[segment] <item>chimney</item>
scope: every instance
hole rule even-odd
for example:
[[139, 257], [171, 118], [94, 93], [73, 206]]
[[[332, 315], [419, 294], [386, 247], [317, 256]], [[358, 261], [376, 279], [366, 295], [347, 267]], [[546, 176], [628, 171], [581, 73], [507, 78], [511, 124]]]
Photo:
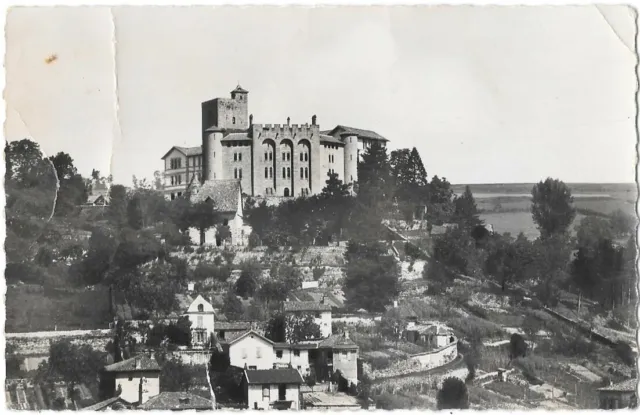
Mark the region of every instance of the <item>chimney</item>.
[[312, 125], [314, 126], [316, 125], [317, 117], [318, 116], [314, 115], [312, 117]]
[[287, 126], [291, 125], [290, 124], [290, 117], [287, 117]]
[[250, 114], [249, 117], [249, 124], [252, 125], [253, 123], [253, 114]]

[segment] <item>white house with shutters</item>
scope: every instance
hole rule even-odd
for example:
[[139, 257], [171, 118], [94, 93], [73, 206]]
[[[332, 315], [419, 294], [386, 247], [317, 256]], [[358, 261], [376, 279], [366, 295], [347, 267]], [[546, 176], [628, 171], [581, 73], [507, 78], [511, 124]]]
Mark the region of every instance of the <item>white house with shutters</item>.
[[192, 347], [205, 347], [214, 332], [215, 314], [212, 304], [205, 299], [200, 295], [198, 295], [188, 308], [185, 314], [189, 319], [191, 323], [192, 337]]

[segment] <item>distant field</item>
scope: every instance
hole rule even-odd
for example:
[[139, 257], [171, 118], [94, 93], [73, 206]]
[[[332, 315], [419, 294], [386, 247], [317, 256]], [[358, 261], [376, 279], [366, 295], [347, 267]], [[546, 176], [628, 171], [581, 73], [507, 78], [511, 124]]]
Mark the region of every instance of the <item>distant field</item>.
[[6, 302], [7, 313], [5, 331], [12, 332], [45, 331], [61, 330], [92, 329], [107, 328], [110, 319], [108, 290], [104, 289], [97, 289], [93, 291], [69, 291], [42, 289], [42, 287], [26, 286], [7, 287]]
[[[635, 200], [637, 194], [636, 183], [614, 183], [610, 184], [590, 183], [567, 183], [573, 194], [607, 194], [613, 197], [621, 199]], [[483, 193], [490, 194], [525, 194], [530, 195], [534, 183], [508, 183], [504, 184], [469, 184], [472, 193], [477, 194]], [[455, 193], [462, 193], [465, 189], [466, 184], [456, 184], [451, 186]]]
[[[533, 221], [531, 213], [527, 212], [504, 212], [500, 213], [494, 212], [480, 214], [480, 218], [487, 224], [493, 225], [494, 231], [501, 234], [510, 233], [514, 238], [522, 231], [528, 239], [535, 239], [539, 236], [539, 232]], [[575, 219], [571, 227], [572, 234], [575, 234], [575, 228], [586, 215], [577, 214]]]

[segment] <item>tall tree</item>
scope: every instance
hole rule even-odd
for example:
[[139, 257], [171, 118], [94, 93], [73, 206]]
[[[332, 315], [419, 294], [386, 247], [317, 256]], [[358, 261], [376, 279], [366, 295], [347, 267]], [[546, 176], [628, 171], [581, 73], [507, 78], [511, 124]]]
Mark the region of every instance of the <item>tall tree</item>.
[[564, 183], [557, 179], [547, 178], [543, 183], [542, 181], [532, 187], [532, 202], [531, 211], [535, 222], [543, 238], [549, 237], [555, 234], [563, 234], [567, 232], [576, 215], [576, 210], [573, 204], [573, 199], [569, 187]]
[[328, 178], [325, 183], [325, 187], [322, 189], [321, 196], [325, 198], [337, 198], [346, 197], [350, 195], [350, 185], [343, 183], [339, 178], [337, 173], [332, 173], [327, 173]]
[[465, 186], [465, 192], [460, 196], [455, 198], [454, 203], [454, 221], [466, 229], [472, 229], [477, 226], [482, 225], [483, 221], [479, 219], [479, 214], [475, 200], [469, 186]]
[[438, 225], [448, 222], [454, 214], [455, 208], [453, 202], [453, 191], [449, 182], [443, 177], [441, 180], [437, 175], [432, 177], [431, 181], [429, 184], [429, 202], [427, 214], [429, 222]]
[[238, 298], [233, 290], [229, 290], [226, 295], [223, 301], [222, 311], [225, 316], [230, 320], [239, 320], [244, 313], [244, 308], [242, 302]]
[[191, 226], [199, 230], [201, 237], [200, 244], [204, 245], [204, 235], [207, 230], [220, 222], [220, 217], [212, 200], [209, 199], [204, 201], [193, 204], [190, 209], [189, 220]]
[[118, 226], [123, 226], [127, 221], [127, 215], [128, 197], [126, 188], [121, 185], [114, 185], [110, 187], [109, 198], [110, 201], [108, 209], [108, 215], [111, 222]]
[[398, 295], [400, 288], [399, 278], [400, 270], [395, 258], [389, 254], [385, 246], [378, 243], [362, 243], [350, 242], [345, 253], [345, 258], [347, 262], [345, 282], [344, 286], [347, 303], [353, 310], [363, 308], [370, 311], [383, 311], [388, 304]]
[[375, 141], [366, 149], [362, 156], [362, 160], [358, 165], [358, 172], [357, 195], [360, 202], [378, 210], [382, 214], [386, 212], [393, 192], [393, 185], [388, 157], [386, 147]]
[[426, 205], [428, 201], [429, 187], [426, 170], [416, 147], [412, 149], [401, 149], [391, 152], [389, 162], [391, 171], [391, 175], [395, 183], [395, 196], [398, 202], [399, 208], [407, 219], [412, 219], [416, 207], [422, 205]]

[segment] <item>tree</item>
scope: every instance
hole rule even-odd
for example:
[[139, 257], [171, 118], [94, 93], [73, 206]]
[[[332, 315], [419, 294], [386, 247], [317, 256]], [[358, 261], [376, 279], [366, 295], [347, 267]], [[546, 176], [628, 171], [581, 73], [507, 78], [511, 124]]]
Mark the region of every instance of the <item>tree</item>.
[[534, 260], [534, 251], [532, 243], [521, 233], [517, 239], [513, 240], [509, 237], [502, 236], [498, 237], [494, 245], [485, 262], [485, 271], [497, 278], [502, 287], [502, 292], [506, 291], [507, 285], [512, 282], [520, 280], [525, 280], [529, 277], [530, 267]]
[[363, 308], [370, 311], [383, 311], [386, 305], [399, 294], [400, 287], [399, 280], [400, 270], [395, 258], [389, 254], [385, 246], [378, 243], [364, 243], [350, 242], [345, 253], [345, 258], [347, 263], [344, 287], [347, 304], [354, 309]]
[[448, 409], [468, 409], [469, 405], [467, 388], [464, 382], [457, 378], [451, 377], [445, 379], [441, 388], [437, 393], [437, 410]]
[[328, 178], [325, 183], [326, 183], [325, 187], [322, 189], [321, 196], [325, 198], [337, 198], [346, 197], [350, 196], [350, 185], [343, 183], [338, 177], [337, 173], [328, 172], [327, 174]]
[[97, 375], [104, 365], [104, 355], [101, 353], [92, 349], [90, 345], [78, 345], [72, 344], [67, 340], [62, 340], [51, 344], [49, 351], [49, 358], [46, 364], [47, 370], [41, 370], [38, 376], [41, 381], [52, 381], [60, 379], [66, 381], [71, 399], [75, 404], [78, 398], [75, 387], [85, 383], [87, 386], [97, 388]]
[[388, 338], [394, 339], [397, 347], [398, 341], [402, 335], [404, 328], [404, 320], [397, 309], [393, 308], [382, 317], [380, 325], [380, 331], [382, 335]]
[[199, 230], [201, 237], [200, 245], [204, 245], [204, 234], [206, 230], [216, 225], [220, 221], [219, 215], [212, 200], [208, 198], [208, 200], [193, 204], [190, 210], [189, 218], [190, 226], [191, 226]]
[[321, 330], [319, 325], [315, 321], [313, 316], [307, 314], [295, 315], [278, 313], [271, 318], [267, 324], [264, 336], [275, 342], [279, 342], [298, 343], [302, 341], [317, 339], [321, 337]]
[[230, 290], [227, 293], [223, 301], [222, 312], [229, 320], [239, 320], [244, 313], [244, 308], [242, 302], [238, 298], [234, 292]]
[[437, 175], [432, 177], [431, 181], [429, 184], [429, 201], [427, 215], [429, 222], [436, 225], [441, 225], [448, 222], [453, 216], [455, 209], [453, 202], [453, 191], [450, 184], [445, 177], [439, 178]]
[[112, 222], [117, 226], [121, 226], [127, 222], [128, 198], [127, 191], [125, 187], [121, 185], [114, 185], [110, 187], [109, 198], [110, 201], [108, 209], [108, 216]]
[[160, 376], [162, 380], [161, 385], [161, 392], [188, 392], [193, 387], [194, 379], [198, 377], [197, 371], [200, 370], [205, 371], [198, 366], [185, 365], [179, 360], [168, 360], [163, 363]]
[[479, 219], [477, 206], [474, 198], [469, 186], [465, 186], [465, 191], [462, 195], [454, 199], [454, 222], [465, 228], [470, 230], [477, 226], [482, 225], [483, 221]]
[[578, 247], [589, 248], [595, 248], [601, 239], [613, 240], [614, 236], [614, 233], [611, 222], [603, 218], [595, 216], [586, 216], [581, 221], [576, 230], [576, 234]]
[[547, 178], [543, 183], [542, 181], [532, 187], [532, 205], [531, 209], [534, 221], [539, 229], [542, 238], [546, 238], [555, 234], [563, 234], [567, 232], [576, 215], [576, 210], [573, 204], [573, 199], [569, 187], [564, 183], [557, 179]]
[[388, 207], [393, 191], [393, 184], [386, 147], [375, 140], [365, 151], [362, 155], [362, 160], [358, 165], [357, 199], [363, 204], [377, 211], [381, 217], [383, 213], [388, 212]]
[[618, 208], [617, 210], [612, 213], [610, 217], [611, 225], [613, 229], [615, 236], [624, 236], [629, 234], [633, 232], [636, 225], [636, 220], [634, 216], [629, 215]]
[[416, 206], [426, 205], [428, 201], [429, 187], [426, 170], [416, 147], [412, 149], [400, 149], [391, 152], [389, 161], [392, 177], [396, 188], [395, 195], [401, 211], [406, 219], [413, 219]]
[[235, 290], [236, 294], [244, 298], [247, 298], [254, 295], [258, 287], [258, 281], [261, 275], [262, 270], [259, 264], [255, 261], [247, 261], [240, 264], [241, 273], [235, 285]]
[[527, 352], [528, 346], [524, 339], [521, 335], [517, 333], [513, 333], [510, 340], [509, 355], [510, 359], [514, 359], [520, 357], [525, 357]]

